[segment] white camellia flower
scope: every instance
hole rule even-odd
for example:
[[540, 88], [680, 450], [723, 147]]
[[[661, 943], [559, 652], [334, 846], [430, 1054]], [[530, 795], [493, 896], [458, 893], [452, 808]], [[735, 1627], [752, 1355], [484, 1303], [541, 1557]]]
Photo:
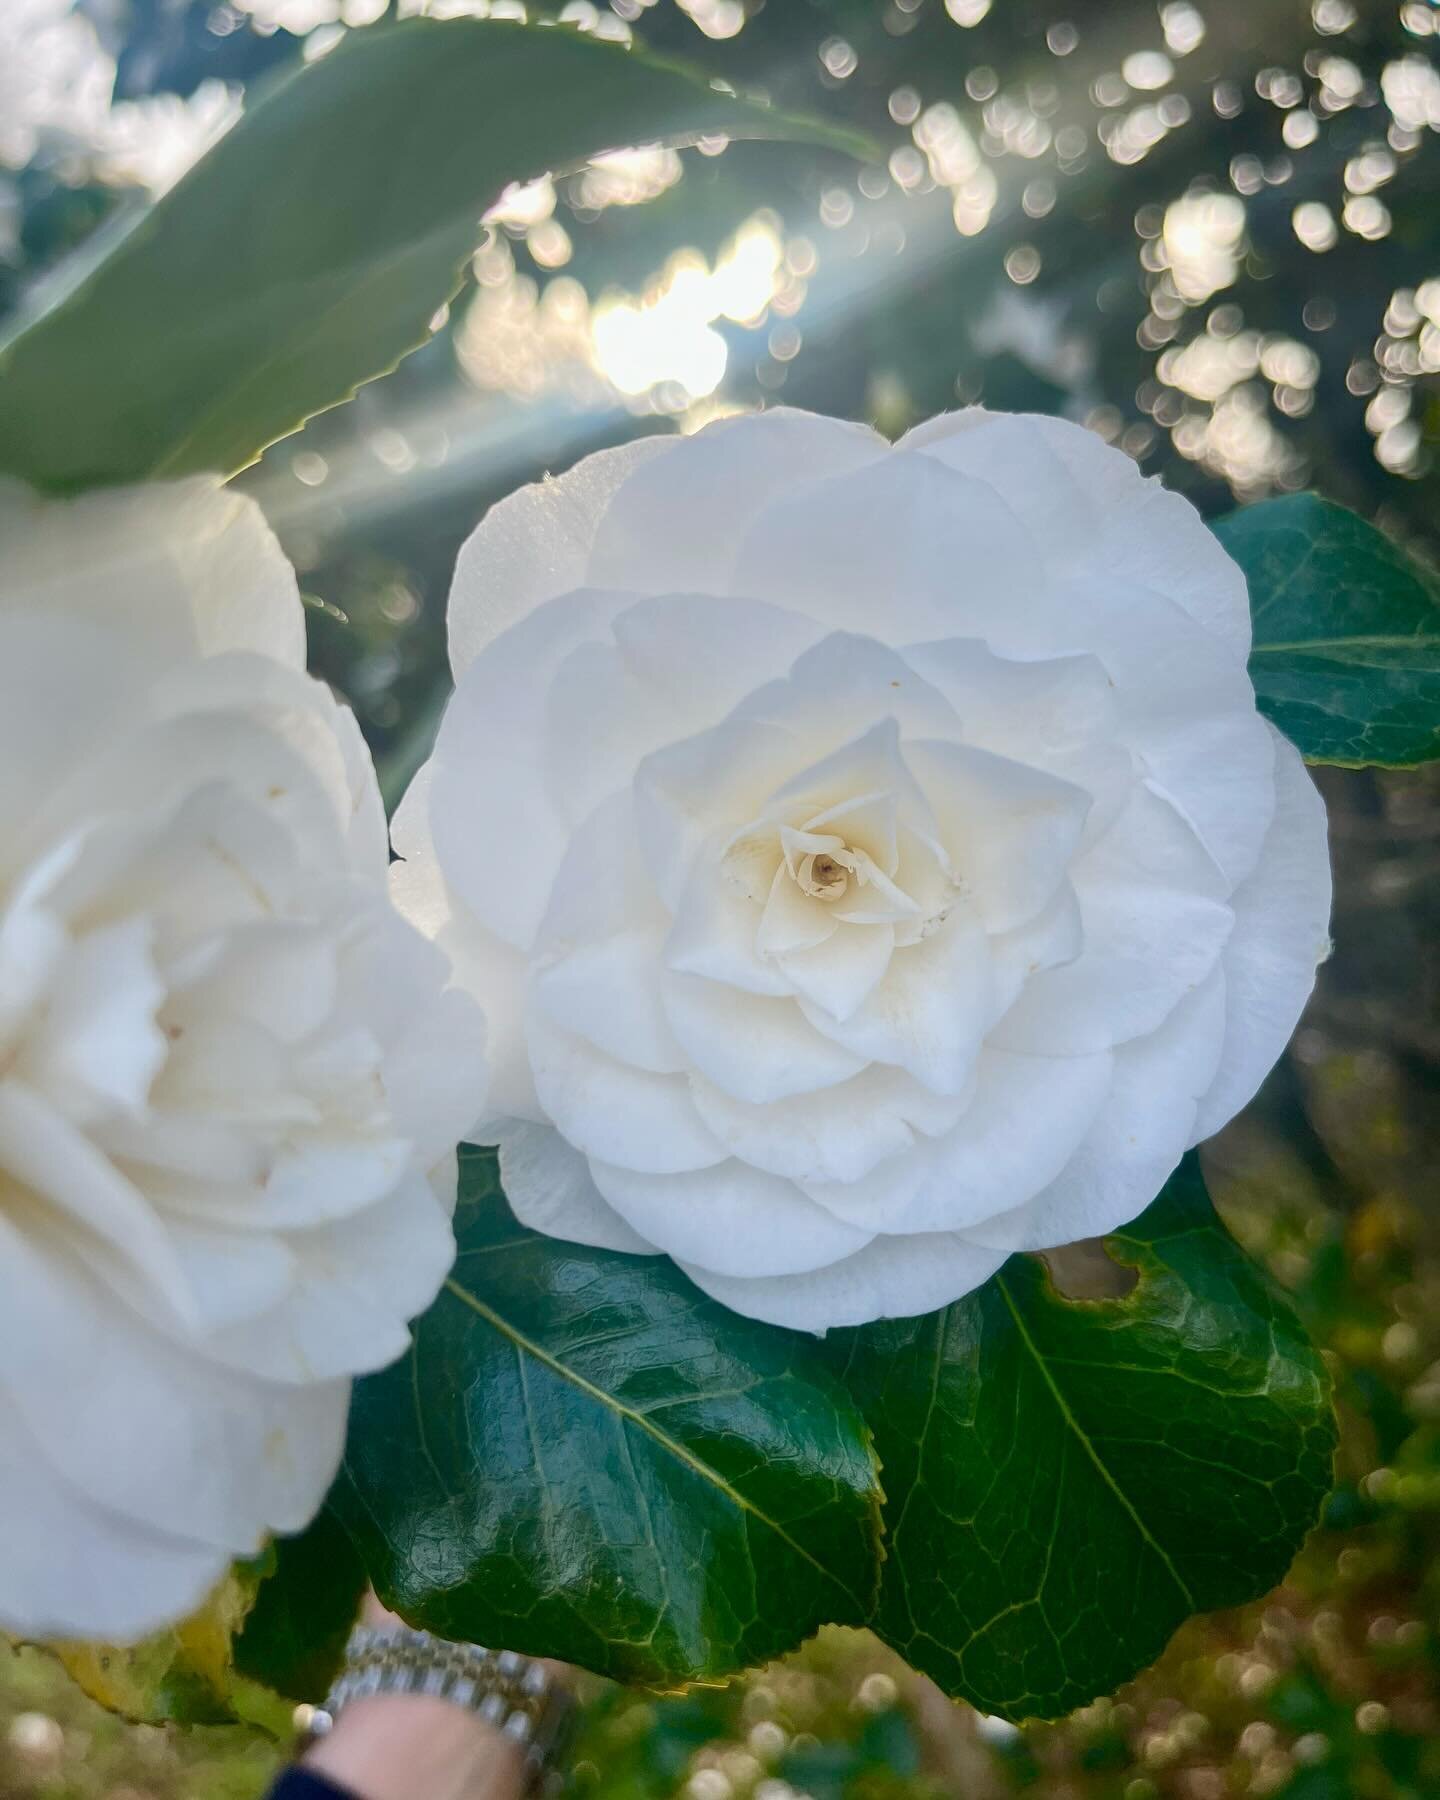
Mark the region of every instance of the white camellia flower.
[[407, 1347], [407, 1322], [433, 1298], [453, 1255], [454, 1145], [473, 1119], [483, 1027], [471, 1001], [446, 987], [444, 957], [396, 915], [387, 898], [387, 837], [373, 770], [353, 718], [304, 672], [304, 620], [294, 576], [254, 504], [198, 480], [55, 502], [0, 482], [0, 1347], [0, 1627], [29, 1636], [133, 1637], [195, 1606], [232, 1556], [310, 1520], [339, 1464], [351, 1374], [385, 1365]]
[[1245, 581], [1190, 506], [1073, 424], [971, 411], [932, 421], [892, 448], [866, 428], [780, 410], [602, 453], [495, 506], [461, 554], [449, 605], [456, 690], [433, 757], [397, 820], [399, 904], [444, 944], [491, 1014], [491, 1135], [515, 1212], [533, 1227], [596, 1245], [667, 1252], [707, 1291], [746, 1315], [812, 1329], [931, 1310], [976, 1286], [1010, 1254], [1114, 1229], [1148, 1205], [1181, 1155], [1247, 1102], [1291, 1033], [1326, 948], [1330, 889], [1323, 808], [1298, 756], [1258, 715], [1246, 666], [1250, 632]]

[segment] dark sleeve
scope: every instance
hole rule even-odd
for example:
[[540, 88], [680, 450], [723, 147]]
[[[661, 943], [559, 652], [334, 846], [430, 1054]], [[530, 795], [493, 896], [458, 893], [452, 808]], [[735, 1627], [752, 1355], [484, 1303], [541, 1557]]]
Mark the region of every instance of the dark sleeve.
[[280, 1775], [267, 1796], [267, 1800], [356, 1800], [352, 1792], [335, 1784], [322, 1776], [308, 1771], [299, 1766], [290, 1766]]

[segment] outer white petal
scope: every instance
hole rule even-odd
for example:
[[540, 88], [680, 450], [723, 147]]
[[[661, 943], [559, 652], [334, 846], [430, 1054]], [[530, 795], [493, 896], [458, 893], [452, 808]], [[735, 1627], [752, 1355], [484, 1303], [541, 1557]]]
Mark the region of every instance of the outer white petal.
[[954, 1233], [878, 1238], [850, 1257], [808, 1273], [802, 1281], [791, 1277], [751, 1278], [721, 1276], [692, 1264], [680, 1263], [697, 1286], [740, 1314], [782, 1326], [822, 1334], [832, 1328], [865, 1323], [878, 1318], [917, 1316], [943, 1306], [980, 1286], [1006, 1259], [1006, 1252], [987, 1250]]
[[228, 652], [175, 671], [156, 684], [150, 697], [151, 709], [161, 717], [183, 717], [198, 712], [242, 711], [250, 719], [259, 719], [304, 759], [314, 777], [327, 791], [346, 838], [352, 866], [358, 874], [375, 881], [384, 880], [389, 848], [382, 801], [371, 755], [352, 710], [336, 701], [326, 683], [252, 652]]
[[252, 650], [295, 669], [304, 669], [305, 623], [295, 576], [256, 503], [210, 477], [196, 477], [179, 483], [99, 490], [68, 500], [42, 499], [11, 480], [0, 480], [0, 539], [6, 546], [0, 610], [23, 607], [123, 623], [128, 635], [147, 639], [167, 661], [214, 655], [227, 650]]
[[879, 464], [782, 493], [756, 519], [742, 542], [733, 582], [734, 591], [796, 608], [839, 630], [882, 636], [900, 643], [945, 635], [979, 636], [999, 594], [1009, 598], [1038, 584], [1039, 574], [1027, 536], [1015, 514], [988, 484], [952, 473], [929, 457], [893, 450]]
[[915, 1147], [907, 1168], [893, 1171], [882, 1163], [866, 1181], [807, 1186], [807, 1192], [838, 1216], [878, 1232], [907, 1233], [966, 1229], [1037, 1194], [1061, 1173], [1094, 1123], [1111, 1090], [1114, 1066], [1109, 1053], [1081, 1057], [1027, 1058], [987, 1049], [980, 1056], [974, 1098], [951, 1130]]
[[633, 798], [628, 789], [616, 792], [589, 815], [572, 833], [537, 936], [537, 955], [542, 959], [561, 954], [579, 945], [599, 943], [628, 930], [645, 929], [664, 930], [669, 916], [659, 901], [643, 855]]
[[[311, 763], [262, 720], [238, 710], [166, 719], [119, 742], [98, 765], [93, 763], [50, 791], [36, 808], [27, 835], [50, 839], [108, 816], [118, 821], [111, 835], [119, 854], [134, 860], [152, 895], [158, 857], [142, 835], [145, 824], [184, 821], [183, 842], [171, 847], [188, 865], [201, 860], [195, 852], [207, 842], [206, 823], [222, 820], [250, 833], [278, 828], [292, 862], [296, 844], [305, 846], [308, 861], [340, 874], [347, 866], [346, 834], [351, 822], [343, 787], [329, 787], [318, 778]], [[113, 883], [110, 864], [94, 885]], [[232, 877], [242, 885], [246, 864], [242, 861]], [[131, 904], [143, 904], [137, 889], [126, 895]], [[137, 799], [145, 810], [137, 821]], [[378, 884], [382, 872], [370, 871]]]
[[1214, 1078], [1225, 1024], [1225, 979], [1219, 969], [1153, 1033], [1116, 1051], [1113, 1087], [1090, 1132], [1056, 1180], [1025, 1206], [968, 1228], [969, 1239], [997, 1250], [1034, 1250], [1102, 1234], [1137, 1216], [1155, 1198], [1191, 1140], [1198, 1098]]
[[1156, 788], [1166, 794], [1187, 819], [1232, 883], [1245, 879], [1254, 869], [1272, 814], [1274, 776], [1265, 721], [1254, 710], [1232, 711], [1223, 716], [1186, 720], [1178, 707], [1171, 717], [1161, 718], [1162, 706], [1157, 704], [1155, 717], [1143, 724], [1133, 721], [1129, 735]]
[[265, 1528], [296, 1531], [310, 1520], [339, 1464], [348, 1391], [343, 1379], [287, 1389], [233, 1373], [158, 1334], [89, 1279], [78, 1259], [62, 1258], [51, 1245], [34, 1245], [0, 1216], [5, 1315], [11, 1326], [0, 1342], [0, 1380], [54, 1469], [97, 1504], [156, 1530], [220, 1546], [235, 1554], [253, 1553]]
[[25, 1207], [54, 1208], [64, 1223], [93, 1241], [103, 1258], [145, 1291], [147, 1304], [171, 1320], [198, 1323], [197, 1310], [182, 1267], [162, 1220], [156, 1217], [132, 1180], [41, 1095], [14, 1078], [0, 1081], [0, 1136], [6, 1148], [0, 1180], [13, 1196], [18, 1192]]
[[[563, 596], [525, 618], [461, 673], [437, 735], [426, 804], [430, 835], [447, 880], [476, 918], [499, 936], [523, 949], [532, 943], [568, 841], [568, 825], [545, 785], [545, 696], [556, 669], [578, 645], [607, 638], [612, 619], [630, 597], [589, 591]], [[396, 848], [406, 856], [411, 812], [397, 820]]]
[[606, 1249], [644, 1254], [656, 1249], [617, 1215], [595, 1186], [587, 1159], [550, 1126], [505, 1120], [492, 1134], [499, 1148], [502, 1183], [512, 1209], [523, 1224], [548, 1235]]
[[446, 610], [451, 666], [458, 684], [466, 669], [495, 639], [555, 597], [587, 585], [585, 572], [597, 528], [619, 485], [653, 458], [672, 456], [686, 441], [678, 437], [654, 436], [588, 455], [566, 473], [523, 488], [495, 504], [459, 551]]
[[558, 1025], [583, 1037], [618, 1060], [655, 1073], [677, 1073], [686, 1065], [665, 1021], [660, 994], [663, 943], [670, 919], [659, 903], [640, 851], [633, 798], [628, 786], [597, 807], [573, 835], [557, 875], [539, 931], [531, 978], [531, 992]]
[[469, 1136], [486, 1105], [485, 1078], [486, 1027], [484, 1017], [468, 996], [452, 988], [431, 997], [419, 988], [409, 1027], [386, 1053], [382, 1077], [394, 1119], [406, 1129], [418, 1169], [429, 1170]]
[[1200, 1103], [1193, 1134], [1197, 1142], [1220, 1128], [1250, 1100], [1286, 1045], [1313, 987], [1316, 968], [1328, 953], [1331, 886], [1324, 804], [1294, 747], [1275, 731], [1277, 808], [1257, 869], [1232, 898], [1237, 923], [1221, 959], [1226, 978], [1227, 1010], [1225, 1037], [1217, 1078]]
[[680, 1074], [687, 1061], [675, 1040], [664, 1010], [661, 987], [663, 940], [658, 932], [643, 926], [600, 941], [582, 944], [538, 969], [531, 980], [534, 997], [560, 1027], [583, 1038], [622, 1063], [656, 1074]]
[[[890, 1161], [912, 1148], [917, 1130], [933, 1136], [956, 1123], [964, 1103], [930, 1093], [902, 1071], [876, 1065], [837, 1086], [764, 1104], [742, 1102], [698, 1076], [691, 1079], [694, 1102], [709, 1128], [729, 1151], [746, 1163], [797, 1182], [812, 1184], [859, 1182], [880, 1164], [875, 1186], [882, 1187]], [[891, 1228], [879, 1211], [860, 1222], [876, 1230]], [[832, 1207], [836, 1217], [850, 1217], [842, 1207]], [[814, 1196], [827, 1202], [828, 1189]]]
[[551, 801], [567, 820], [576, 823], [616, 789], [630, 788], [638, 762], [652, 750], [688, 738], [721, 719], [753, 689], [815, 642], [823, 628], [798, 614], [753, 601], [676, 595], [638, 601], [618, 614], [612, 626], [613, 641], [580, 643], [556, 668], [545, 698], [545, 772]]
[[1165, 800], [1140, 788], [1115, 827], [1071, 872], [1081, 910], [1085, 945], [1074, 962], [1035, 975], [991, 1036], [998, 1047], [1035, 1055], [1072, 1055], [1107, 1048], [1156, 1030], [1182, 998], [1201, 984], [1216, 966], [1233, 927], [1233, 915], [1225, 899], [1226, 885], [1205, 852]]
[[196, 1609], [229, 1561], [224, 1549], [165, 1534], [102, 1508], [69, 1486], [47, 1464], [42, 1448], [0, 1389], [0, 1534], [6, 1550], [0, 1561], [0, 1626], [17, 1637], [35, 1640], [93, 1637], [114, 1644], [127, 1644]]
[[[145, 716], [145, 696], [159, 658], [145, 643], [130, 637], [111, 620], [5, 609], [6, 586], [0, 578], [0, 668], [7, 676], [0, 716], [0, 879], [21, 872], [28, 857], [22, 836], [33, 829], [36, 804], [73, 769], [85, 768]], [[4, 542], [4, 507], [0, 503], [0, 542]]]
[[1048, 907], [1020, 929], [989, 938], [991, 966], [993, 972], [991, 1026], [1008, 1014], [1029, 981], [1044, 971], [1073, 962], [1084, 952], [1084, 934], [1079, 903], [1068, 880]]
[[409, 860], [393, 864], [390, 873], [391, 898], [400, 914], [449, 956], [455, 986], [484, 1004], [486, 1067], [476, 1071], [471, 1098], [474, 1116], [540, 1118], [524, 1040], [523, 1018], [528, 987], [528, 965], [522, 953], [481, 926], [448, 887], [431, 844], [428, 823], [434, 764], [426, 764], [416, 776], [396, 814], [396, 846]]
[[802, 1015], [793, 1000], [759, 996], [699, 977], [668, 973], [661, 988], [671, 1029], [695, 1070], [738, 1099], [760, 1104], [833, 1086], [858, 1073], [870, 1059], [825, 1039]]
[[1152, 780], [1169, 794], [1233, 883], [1253, 868], [1273, 807], [1273, 755], [1265, 724], [1255, 711], [1253, 689], [1246, 667], [1164, 595], [1138, 586], [1117, 587], [1113, 572], [1103, 570], [1064, 589], [1065, 599], [1074, 617], [1089, 623], [1117, 687], [1119, 738], [1139, 756]]
[[853, 1253], [869, 1241], [871, 1234], [840, 1222], [805, 1197], [794, 1185], [733, 1159], [678, 1179], [639, 1173], [592, 1160], [592, 1175], [600, 1191], [625, 1220], [688, 1269], [690, 1259], [702, 1257], [707, 1272], [744, 1278], [801, 1275]]
[[[868, 636], [849, 631], [833, 631], [796, 658], [785, 677], [757, 683], [735, 709], [744, 716], [769, 720], [798, 735], [813, 761], [891, 720], [908, 736], [959, 737], [963, 720], [944, 693], [927, 679], [909, 657]], [[772, 673], [781, 659], [772, 661]]]
[[1119, 741], [1142, 759], [1148, 772], [1169, 792], [1234, 883], [1252, 868], [1270, 813], [1272, 755], [1255, 709], [1253, 688], [1245, 666], [1171, 598], [1104, 572], [1068, 575], [1040, 588], [1023, 608], [996, 597], [986, 636], [996, 651], [1018, 658], [1095, 654], [1114, 682]]
[[[209, 1221], [197, 1222], [178, 1217], [170, 1222], [170, 1235], [197, 1301], [197, 1312], [205, 1321], [207, 1355], [213, 1352], [214, 1335], [247, 1326], [284, 1302], [297, 1275], [298, 1259], [283, 1237], [275, 1232], [226, 1229]], [[97, 1259], [79, 1251], [102, 1280], [107, 1272]], [[261, 1348], [268, 1352], [269, 1338], [262, 1338]]]
[[1099, 740], [1108, 741], [1116, 735], [1118, 722], [1114, 685], [1100, 660], [1092, 655], [1068, 655], [1033, 661], [1015, 661], [998, 656], [979, 640], [959, 637], [905, 645], [903, 662], [944, 695], [961, 724], [964, 740], [992, 753], [1051, 770], [1057, 758], [1067, 757]]
[[283, 1240], [297, 1265], [284, 1297], [257, 1317], [211, 1333], [205, 1347], [214, 1358], [239, 1372], [297, 1386], [331, 1381], [381, 1368], [403, 1354], [410, 1340], [408, 1322], [429, 1307], [454, 1260], [455, 1247], [450, 1222], [454, 1184], [446, 1201], [438, 1197], [423, 1174], [411, 1173], [375, 1205], [327, 1226]]
[[541, 1005], [532, 1004], [527, 1017], [527, 1037], [537, 1094], [546, 1113], [574, 1146], [587, 1155], [648, 1172], [670, 1174], [707, 1167], [724, 1159], [724, 1149], [705, 1128], [693, 1105], [684, 1076], [651, 1073], [615, 1060], [584, 1039], [561, 1030]]
[[1170, 595], [1228, 646], [1239, 663], [1248, 655], [1250, 640], [1249, 606], [1244, 580], [1189, 501], [1140, 474], [1133, 460], [1085, 428], [1048, 415], [990, 413], [976, 407], [929, 420], [900, 440], [901, 449], [920, 449], [953, 468], [992, 482], [1035, 534], [1051, 559], [1079, 562], [1120, 582], [1134, 581]]
[[718, 606], [713, 596], [677, 591], [637, 601], [616, 617], [612, 632], [627, 673], [635, 683], [670, 694], [687, 726], [676, 735], [691, 735], [701, 721], [719, 719], [776, 672], [800, 658], [823, 638], [825, 628], [808, 616], [755, 600], [731, 597]]
[[649, 592], [748, 593], [765, 599], [765, 590], [731, 583], [737, 547], [750, 520], [777, 495], [826, 478], [879, 465], [889, 454], [885, 441], [867, 427], [782, 408], [714, 423], [680, 443], [673, 452], [634, 469], [614, 494], [596, 530], [587, 576], [592, 583], [633, 587]]

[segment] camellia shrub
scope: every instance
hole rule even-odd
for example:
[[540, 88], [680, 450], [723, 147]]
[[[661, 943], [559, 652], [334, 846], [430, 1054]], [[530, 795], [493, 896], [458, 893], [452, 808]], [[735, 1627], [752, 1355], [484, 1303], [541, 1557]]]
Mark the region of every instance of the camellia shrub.
[[[796, 134], [866, 148], [565, 29], [424, 18], [356, 34], [279, 84], [161, 201], [18, 323], [0, 358], [0, 1627], [56, 1647], [92, 1690], [137, 1717], [272, 1717], [275, 1698], [318, 1699], [366, 1585], [412, 1623], [672, 1690], [783, 1654], [828, 1622], [869, 1626], [950, 1694], [1011, 1719], [1062, 1714], [1134, 1675], [1189, 1615], [1260, 1595], [1282, 1576], [1327, 1494], [1335, 1436], [1326, 1369], [1292, 1313], [1216, 1217], [1193, 1150], [1247, 1103], [1286, 1045], [1327, 949], [1330, 888], [1324, 810], [1305, 763], [1409, 765], [1440, 755], [1436, 596], [1428, 577], [1370, 524], [1313, 495], [1264, 501], [1206, 527], [1195, 510], [1075, 424], [970, 410], [932, 420], [893, 446], [865, 427], [782, 409], [602, 452], [492, 508], [460, 554], [449, 603], [454, 698], [388, 837], [374, 771], [352, 716], [307, 674], [295, 577], [256, 507], [223, 486], [267, 447], [423, 343], [504, 186], [634, 139]], [[1067, 1298], [1035, 1253], [1100, 1234], [1134, 1281], [1119, 1298]]]

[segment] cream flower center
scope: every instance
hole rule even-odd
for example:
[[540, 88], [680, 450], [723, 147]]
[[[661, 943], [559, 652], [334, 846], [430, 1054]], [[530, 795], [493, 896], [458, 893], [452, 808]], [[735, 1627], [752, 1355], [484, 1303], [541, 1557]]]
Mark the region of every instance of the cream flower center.
[[854, 864], [850, 853], [843, 848], [836, 852], [811, 853], [802, 858], [793, 875], [803, 892], [814, 898], [827, 901], [839, 899], [846, 893]]

